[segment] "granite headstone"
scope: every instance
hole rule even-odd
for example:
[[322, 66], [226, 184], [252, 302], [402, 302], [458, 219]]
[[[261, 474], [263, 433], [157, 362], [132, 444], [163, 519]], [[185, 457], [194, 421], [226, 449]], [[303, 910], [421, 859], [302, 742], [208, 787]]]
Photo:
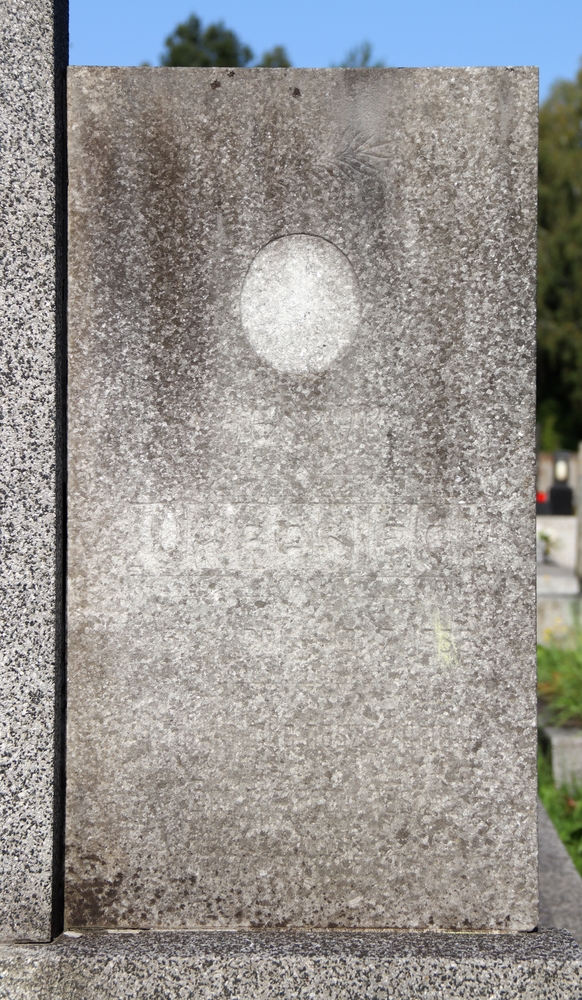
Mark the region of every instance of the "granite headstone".
[[176, 928], [403, 928], [529, 930], [537, 925], [534, 487], [533, 439], [537, 74], [531, 69], [343, 70], [121, 69], [75, 68], [69, 74], [69, 528], [66, 920], [69, 926]]

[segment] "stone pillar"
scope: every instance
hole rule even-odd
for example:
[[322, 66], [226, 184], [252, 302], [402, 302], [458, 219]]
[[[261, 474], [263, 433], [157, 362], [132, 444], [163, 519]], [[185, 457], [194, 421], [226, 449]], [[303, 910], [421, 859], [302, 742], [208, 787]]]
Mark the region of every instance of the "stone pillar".
[[64, 460], [63, 415], [65, 257], [64, 252], [65, 155], [64, 124], [64, 79], [68, 48], [68, 0], [5, 0], [0, 11], [0, 75], [2, 92], [0, 194], [3, 209], [0, 230], [2, 268], [0, 308], [1, 350], [0, 370], [2, 405], [0, 460], [0, 632], [1, 636], [0, 737], [1, 792], [0, 939], [45, 941], [59, 928], [60, 897], [61, 839], [63, 648], [63, 560]]

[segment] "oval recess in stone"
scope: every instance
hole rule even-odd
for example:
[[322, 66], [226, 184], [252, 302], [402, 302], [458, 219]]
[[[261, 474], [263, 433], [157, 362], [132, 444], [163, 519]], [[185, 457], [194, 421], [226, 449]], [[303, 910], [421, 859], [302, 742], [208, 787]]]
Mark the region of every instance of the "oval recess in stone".
[[304, 234], [295, 234], [275, 239], [260, 250], [250, 266], [244, 281], [241, 296], [241, 315], [243, 328], [250, 342], [260, 356], [279, 371], [302, 374], [315, 373], [325, 370], [349, 345], [356, 333], [360, 317], [360, 296], [357, 278], [347, 257], [334, 244], [320, 237]]

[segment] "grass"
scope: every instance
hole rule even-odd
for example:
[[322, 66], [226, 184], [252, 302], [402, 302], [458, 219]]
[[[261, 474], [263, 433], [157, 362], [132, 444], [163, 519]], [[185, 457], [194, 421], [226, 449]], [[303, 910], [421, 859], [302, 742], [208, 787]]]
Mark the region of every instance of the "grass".
[[578, 871], [582, 877], [582, 789], [556, 788], [553, 782], [551, 763], [549, 756], [540, 746], [538, 753], [538, 788], [540, 797], [558, 833]]
[[[538, 647], [538, 693], [542, 702], [541, 712], [545, 725], [568, 726], [582, 725], [582, 628], [579, 621], [574, 628], [548, 634], [545, 645]], [[582, 788], [556, 788], [552, 774], [551, 748], [547, 739], [541, 739], [538, 753], [538, 787], [539, 795], [565, 847], [582, 876]]]
[[549, 634], [547, 644], [538, 647], [538, 692], [549, 712], [551, 722], [556, 725], [582, 725], [582, 628], [578, 626], [558, 636]]
[[[582, 627], [578, 622], [574, 628], [547, 635], [545, 644], [538, 647], [538, 693], [542, 702], [541, 713], [545, 724], [573, 726], [582, 726]], [[555, 787], [553, 780], [549, 740], [541, 739], [538, 754], [538, 785], [539, 795], [558, 833], [578, 871], [582, 876], [582, 788]]]

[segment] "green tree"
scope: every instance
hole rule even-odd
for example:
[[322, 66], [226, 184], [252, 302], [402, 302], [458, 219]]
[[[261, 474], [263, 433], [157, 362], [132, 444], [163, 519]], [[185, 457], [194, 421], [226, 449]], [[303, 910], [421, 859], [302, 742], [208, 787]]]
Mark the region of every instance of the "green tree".
[[538, 419], [541, 429], [541, 449], [548, 450], [563, 447], [574, 449], [582, 438], [582, 67], [574, 81], [558, 82], [540, 109], [538, 311]]
[[263, 67], [274, 68], [278, 67], [287, 68], [291, 66], [288, 56], [284, 47], [280, 46], [276, 46], [264, 53], [261, 61], [258, 65]]
[[367, 41], [365, 41], [348, 51], [344, 60], [337, 66], [340, 68], [377, 68], [386, 65], [381, 61], [371, 62], [372, 52], [372, 45]]
[[211, 67], [215, 66], [228, 67], [243, 67], [252, 61], [253, 54], [251, 49], [240, 42], [236, 35], [221, 22], [210, 25], [203, 29], [201, 20], [193, 13], [186, 22], [179, 24], [165, 42], [165, 51], [161, 58], [161, 65], [175, 67]]
[[[249, 65], [254, 58], [252, 49], [240, 41], [234, 32], [226, 28], [223, 22], [211, 24], [204, 29], [201, 20], [193, 13], [184, 23], [179, 24], [165, 42], [165, 50], [161, 58], [161, 65], [172, 67], [243, 67]], [[285, 50], [282, 46], [277, 46], [265, 53], [259, 65], [269, 67], [287, 67], [291, 65]]]

